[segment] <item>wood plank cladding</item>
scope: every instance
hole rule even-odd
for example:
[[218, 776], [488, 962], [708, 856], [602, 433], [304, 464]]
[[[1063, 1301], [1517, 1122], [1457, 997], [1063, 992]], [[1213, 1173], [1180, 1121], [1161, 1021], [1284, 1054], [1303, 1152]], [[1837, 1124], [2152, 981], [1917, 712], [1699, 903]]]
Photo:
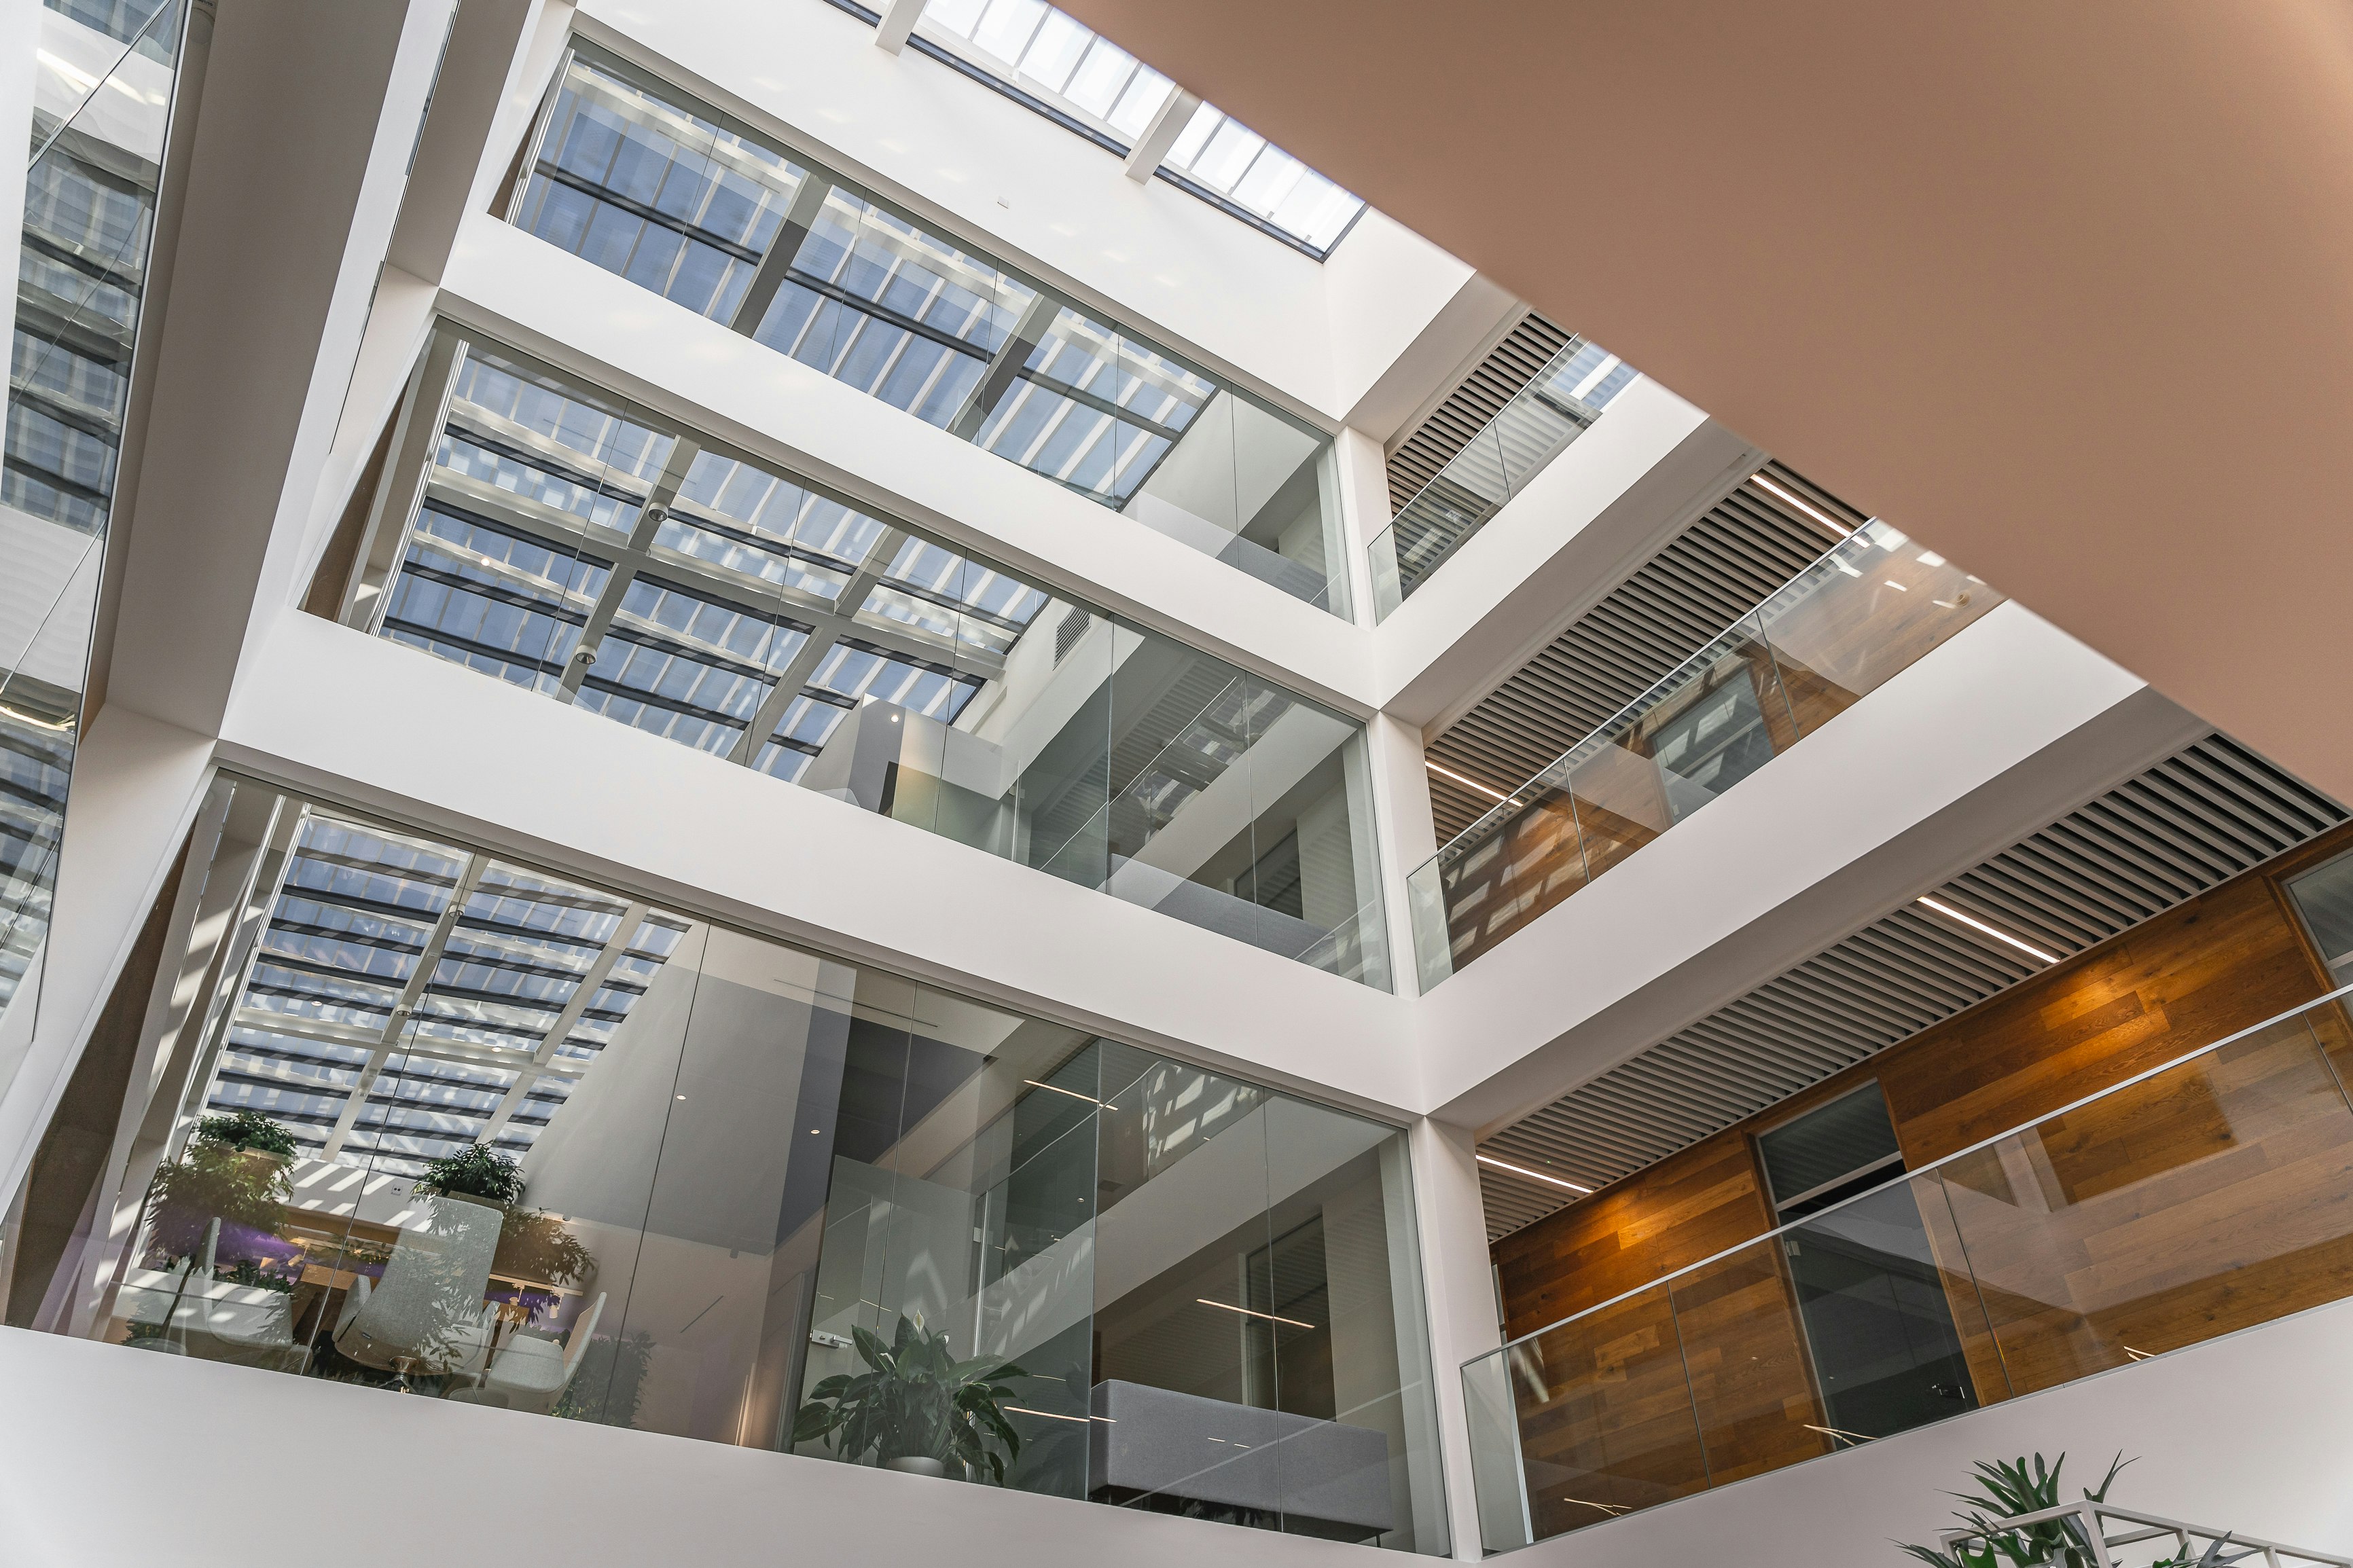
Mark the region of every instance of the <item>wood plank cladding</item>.
[[1910, 1171], [1973, 1151], [1910, 1182], [1930, 1254], [1918, 1277], [1943, 1290], [1978, 1405], [1995, 1403], [2353, 1293], [2353, 1026], [2336, 1006], [2273, 1027], [2117, 1090], [2127, 1079], [2323, 995], [2331, 982], [2291, 909], [2283, 881], [2353, 845], [2347, 826], [2062, 963], [1773, 1108], [1506, 1237], [1494, 1247], [1508, 1331], [1514, 1338], [1607, 1301], [1614, 1304], [1521, 1346], [1513, 1362], [1534, 1521], [1541, 1536], [1825, 1452], [1832, 1443], [1782, 1243], [1746, 1249], [1654, 1290], [1641, 1288], [1773, 1227], [1754, 1134], [1876, 1079]]

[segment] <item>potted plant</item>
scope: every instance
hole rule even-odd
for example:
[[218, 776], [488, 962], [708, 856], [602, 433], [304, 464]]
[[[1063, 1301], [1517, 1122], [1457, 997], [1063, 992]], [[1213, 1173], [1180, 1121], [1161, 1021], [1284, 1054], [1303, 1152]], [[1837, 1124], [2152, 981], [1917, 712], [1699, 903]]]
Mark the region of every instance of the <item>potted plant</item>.
[[216, 1220], [227, 1233], [249, 1232], [257, 1238], [275, 1237], [284, 1223], [283, 1205], [292, 1193], [285, 1171], [300, 1151], [287, 1128], [250, 1110], [203, 1117], [179, 1161], [162, 1164], [150, 1186], [150, 1267], [166, 1268], [175, 1260], [197, 1257]]
[[[2038, 1453], [2030, 1460], [1979, 1462], [1974, 1468], [1978, 1492], [1948, 1494], [1968, 1506], [1954, 1514], [1981, 1544], [1974, 1551], [1964, 1540], [1949, 1552], [1923, 1545], [1898, 1543], [1904, 1552], [1935, 1568], [2089, 1568], [2112, 1561], [2077, 1518], [2046, 1521], [2029, 1525], [2010, 1525], [2005, 1521], [2061, 1507], [2059, 1476], [2065, 1456], [2048, 1465]], [[2153, 1561], [2147, 1568], [2222, 1568], [2258, 1552], [2253, 1549], [2232, 1553], [2230, 1533], [2211, 1539], [2202, 1552], [2194, 1552], [2189, 1537], [2209, 1532], [2188, 1526], [2181, 1552]], [[2117, 1475], [2130, 1461], [2116, 1457], [2098, 1489], [2083, 1490], [2084, 1501], [2104, 1504]]]
[[976, 1477], [985, 1468], [994, 1483], [1002, 1485], [1008, 1462], [1018, 1457], [1020, 1439], [998, 1405], [1013, 1392], [995, 1380], [1029, 1375], [1006, 1358], [987, 1356], [955, 1361], [946, 1332], [927, 1333], [919, 1312], [901, 1319], [890, 1346], [866, 1328], [852, 1328], [853, 1343], [868, 1372], [832, 1375], [819, 1382], [797, 1415], [792, 1434], [795, 1444], [817, 1439], [852, 1462], [864, 1462], [871, 1453], [882, 1468], [936, 1476], [944, 1474], [949, 1462], [961, 1462]]
[[414, 1191], [421, 1194], [474, 1198], [502, 1208], [521, 1202], [525, 1185], [519, 1162], [486, 1145], [473, 1142], [455, 1154], [427, 1162], [425, 1174], [417, 1181]]
[[585, 1244], [555, 1215], [521, 1208], [526, 1184], [519, 1163], [511, 1156], [477, 1142], [453, 1155], [429, 1162], [415, 1190], [423, 1194], [466, 1198], [503, 1210], [493, 1272], [503, 1277], [555, 1285], [579, 1284], [594, 1273], [597, 1261]]

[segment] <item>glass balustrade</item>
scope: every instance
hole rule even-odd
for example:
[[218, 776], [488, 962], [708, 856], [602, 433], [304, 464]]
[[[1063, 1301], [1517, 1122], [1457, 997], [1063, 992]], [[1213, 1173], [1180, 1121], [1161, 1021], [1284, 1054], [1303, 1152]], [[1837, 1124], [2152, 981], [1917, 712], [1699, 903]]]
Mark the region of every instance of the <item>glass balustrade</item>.
[[510, 222], [542, 239], [1316, 607], [1349, 618], [1331, 438], [948, 235], [936, 223], [839, 176], [628, 63], [576, 40], [544, 107], [504, 212]]
[[2244, 1329], [2353, 1293], [2353, 1026], [2344, 1008], [2350, 986], [1661, 1279], [1513, 1342], [1461, 1366], [1484, 1547], [1501, 1552]]
[[312, 611], [667, 741], [1374, 987], [1390, 986], [1362, 726], [1164, 636], [1112, 618], [773, 463], [481, 337], [445, 324], [418, 362], [381, 482], [347, 514], [312, 588]]
[[[332, 1441], [398, 1447], [406, 1404], [433, 1398], [467, 1428], [445, 1439], [491, 1457], [527, 1438], [515, 1420], [569, 1420], [765, 1451], [738, 1484], [766, 1488], [760, 1466], [843, 1462], [909, 1472], [904, 1508], [951, 1481], [1440, 1555], [1450, 1547], [1406, 1132], [1256, 1084], [461, 843], [226, 773], [203, 796], [176, 918], [153, 924], [166, 972], [188, 976], [169, 1019], [153, 1014], [122, 1103], [83, 1108], [136, 1133], [115, 1163], [68, 1160], [83, 1121], [62, 1115], [20, 1200], [32, 1248], [11, 1247], [10, 1322], [156, 1354], [406, 1395], [337, 1405]], [[931, 1356], [961, 1364], [965, 1421], [917, 1370]], [[889, 1345], [920, 1345], [913, 1363], [874, 1381]], [[216, 1434], [266, 1454], [288, 1439], [274, 1431]]]
[[1367, 546], [1377, 618], [1385, 619], [1458, 547], [1494, 516], [1525, 484], [1592, 423], [1636, 374], [1633, 368], [1592, 342], [1573, 338], [1429, 483], [1400, 509], [1392, 522]]
[[1443, 847], [1408, 879], [1419, 967], [1425, 991], [1480, 956], [1714, 799], [1968, 626], [2002, 598], [1987, 584], [1876, 520], [1864, 525]]

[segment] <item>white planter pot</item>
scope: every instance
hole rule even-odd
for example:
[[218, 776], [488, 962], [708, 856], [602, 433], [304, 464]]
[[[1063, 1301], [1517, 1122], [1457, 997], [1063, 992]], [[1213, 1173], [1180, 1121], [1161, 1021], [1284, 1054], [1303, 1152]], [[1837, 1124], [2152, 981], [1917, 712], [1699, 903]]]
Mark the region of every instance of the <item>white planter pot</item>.
[[899, 1472], [937, 1478], [944, 1478], [946, 1470], [942, 1460], [933, 1458], [913, 1457], [896, 1458], [885, 1461], [882, 1468]]

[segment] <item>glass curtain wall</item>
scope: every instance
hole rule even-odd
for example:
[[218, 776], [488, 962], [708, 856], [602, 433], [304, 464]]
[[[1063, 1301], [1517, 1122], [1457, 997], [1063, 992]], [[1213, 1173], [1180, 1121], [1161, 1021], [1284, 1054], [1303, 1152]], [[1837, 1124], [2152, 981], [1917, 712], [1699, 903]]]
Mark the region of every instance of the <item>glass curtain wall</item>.
[[108, 524], [112, 500], [183, 24], [178, 0], [48, 0], [39, 21], [5, 443], [0, 448], [0, 1013], [28, 982], [47, 932]]
[[847, 182], [621, 61], [575, 41], [531, 138], [505, 213], [511, 222], [565, 249], [1336, 616], [1349, 616], [1330, 437], [1240, 393], [1148, 341], [937, 230], [924, 218]]
[[471, 333], [443, 327], [418, 364], [391, 438], [396, 456], [377, 492], [347, 520], [349, 576], [322, 584], [310, 602], [354, 626], [719, 757], [1380, 989], [1389, 986], [1362, 727], [1224, 663], [1012, 574], [818, 485]]
[[[1448, 1549], [1404, 1133], [1079, 1031], [227, 775], [207, 800], [189, 864], [204, 882], [164, 970], [206, 980], [121, 1117], [131, 1157], [88, 1206], [97, 1220], [49, 1283], [38, 1326], [132, 1347], [490, 1406], [1432, 1553]], [[987, 1410], [960, 1449], [952, 1415], [913, 1396], [859, 1422], [826, 1424], [891, 1347], [960, 1363]]]

